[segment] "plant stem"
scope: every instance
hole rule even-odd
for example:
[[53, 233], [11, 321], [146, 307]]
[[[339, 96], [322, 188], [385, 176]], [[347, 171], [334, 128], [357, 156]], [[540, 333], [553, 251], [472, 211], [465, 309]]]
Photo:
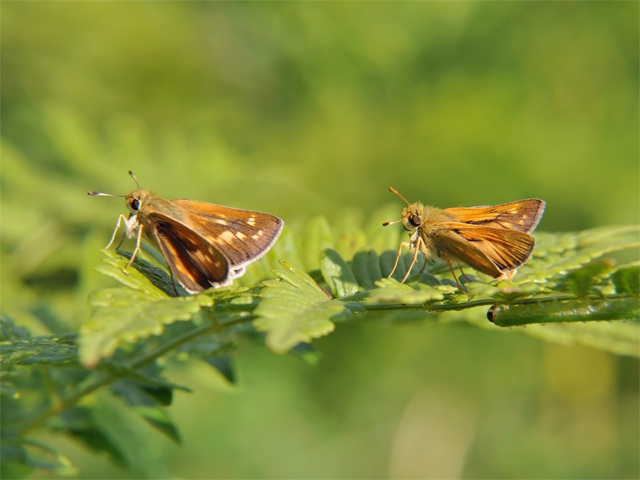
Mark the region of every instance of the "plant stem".
[[492, 306], [497, 304], [516, 305], [536, 304], [568, 300], [608, 300], [632, 298], [627, 295], [613, 294], [602, 296], [594, 296], [582, 298], [569, 294], [564, 295], [559, 295], [543, 297], [538, 296], [531, 298], [520, 299], [511, 303], [509, 303], [488, 298], [480, 300], [473, 300], [455, 304], [437, 304], [433, 305], [413, 304], [364, 305], [365, 310], [375, 311], [412, 310], [421, 310], [429, 312], [457, 311], [482, 306]]

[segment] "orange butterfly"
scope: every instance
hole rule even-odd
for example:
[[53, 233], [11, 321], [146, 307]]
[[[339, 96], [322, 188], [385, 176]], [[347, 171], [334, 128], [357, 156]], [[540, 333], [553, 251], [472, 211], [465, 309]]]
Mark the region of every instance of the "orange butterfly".
[[[246, 266], [263, 256], [275, 243], [282, 230], [284, 223], [280, 218], [270, 214], [221, 206], [194, 200], [183, 199], [165, 200], [141, 188], [136, 189], [123, 197], [131, 215], [127, 218], [121, 214], [107, 248], [111, 247], [122, 221], [125, 226], [125, 233], [128, 238], [136, 238], [136, 246], [127, 267], [131, 265], [140, 247], [142, 235], [163, 254], [172, 273], [189, 293], [197, 293], [209, 288], [229, 285], [232, 281], [245, 273]], [[90, 191], [88, 195], [118, 196]], [[133, 173], [128, 172], [134, 179], [138, 183]]]
[[[401, 221], [405, 229], [411, 232], [410, 242], [401, 242], [393, 270], [389, 276], [395, 272], [403, 245], [414, 251], [412, 262], [402, 282], [406, 280], [417, 259], [418, 252], [422, 252], [427, 259], [435, 255], [445, 260], [453, 274], [452, 261], [465, 263], [479, 271], [497, 279], [510, 279], [529, 258], [535, 246], [535, 238], [529, 234], [536, 228], [544, 212], [545, 202], [539, 199], [528, 199], [495, 206], [440, 209], [418, 203], [410, 204], [393, 188], [389, 189], [400, 196], [409, 206], [403, 209], [401, 220], [383, 223], [384, 227]], [[454, 275], [460, 289], [463, 289]]]

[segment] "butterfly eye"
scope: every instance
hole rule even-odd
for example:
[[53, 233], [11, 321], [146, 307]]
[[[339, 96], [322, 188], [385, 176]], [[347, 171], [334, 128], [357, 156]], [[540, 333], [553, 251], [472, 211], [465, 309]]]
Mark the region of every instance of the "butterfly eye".
[[132, 198], [130, 205], [133, 211], [138, 211], [139, 207], [139, 200], [135, 198], [133, 200]]
[[421, 219], [420, 215], [415, 214], [411, 216], [410, 221], [411, 224], [417, 227], [418, 226], [422, 223], [422, 219]]

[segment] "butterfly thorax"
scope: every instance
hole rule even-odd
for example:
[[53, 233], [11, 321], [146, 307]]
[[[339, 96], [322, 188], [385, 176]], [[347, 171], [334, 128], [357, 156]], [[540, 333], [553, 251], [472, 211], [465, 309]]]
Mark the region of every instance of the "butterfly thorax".
[[158, 214], [169, 216], [178, 220], [183, 216], [181, 211], [172, 204], [171, 201], [161, 198], [146, 190], [134, 190], [125, 197], [125, 203], [130, 212], [129, 218], [126, 223], [126, 233], [129, 238], [137, 237], [140, 231], [155, 247], [157, 244], [153, 234], [152, 221], [151, 216]]

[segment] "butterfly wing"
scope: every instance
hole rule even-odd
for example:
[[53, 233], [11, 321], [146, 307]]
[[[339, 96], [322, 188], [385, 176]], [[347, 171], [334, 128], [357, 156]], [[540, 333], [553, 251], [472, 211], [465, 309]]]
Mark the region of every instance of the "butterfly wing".
[[544, 212], [545, 206], [545, 201], [538, 199], [528, 199], [500, 205], [463, 208], [454, 208], [444, 209], [444, 212], [452, 216], [457, 220], [462, 223], [515, 230], [526, 233], [530, 233], [535, 229], [541, 218]]
[[284, 223], [280, 218], [270, 214], [221, 206], [199, 201], [184, 199], [175, 199], [171, 201], [189, 213], [188, 219], [189, 227], [198, 233], [202, 238], [221, 251], [229, 261], [232, 272], [232, 276], [237, 277], [243, 274], [245, 266], [263, 256], [275, 243], [282, 230]]
[[510, 278], [520, 266], [528, 260], [535, 246], [535, 239], [527, 233], [509, 229], [459, 223], [450, 223], [446, 222], [438, 225], [438, 230], [434, 232], [438, 240], [437, 244], [441, 250], [463, 261], [479, 271], [495, 278], [504, 277]]
[[180, 223], [160, 214], [153, 214], [150, 218], [153, 229], [153, 238], [162, 252], [172, 272], [189, 293], [197, 293], [212, 287], [228, 285], [235, 276], [230, 273], [229, 262], [223, 253], [204, 239], [197, 233]]

